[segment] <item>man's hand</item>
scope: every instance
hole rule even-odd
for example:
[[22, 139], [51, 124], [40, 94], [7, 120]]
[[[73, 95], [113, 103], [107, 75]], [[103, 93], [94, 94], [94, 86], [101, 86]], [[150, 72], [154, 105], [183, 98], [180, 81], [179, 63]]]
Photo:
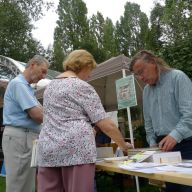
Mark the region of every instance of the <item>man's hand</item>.
[[163, 151], [168, 151], [172, 150], [177, 143], [177, 141], [172, 137], [168, 135], [162, 139], [159, 144], [159, 148]]

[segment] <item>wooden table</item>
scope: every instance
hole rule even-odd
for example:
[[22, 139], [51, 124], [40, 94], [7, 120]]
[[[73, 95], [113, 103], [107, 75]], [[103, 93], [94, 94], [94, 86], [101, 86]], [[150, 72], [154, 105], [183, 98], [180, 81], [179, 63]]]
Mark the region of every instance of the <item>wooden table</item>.
[[118, 173], [135, 176], [151, 179], [168, 182], [180, 184], [191, 186], [192, 186], [192, 172], [191, 174], [187, 174], [175, 172], [164, 172], [152, 174], [148, 174], [139, 172], [131, 171], [122, 169], [118, 167], [118, 163], [117, 162], [115, 163], [101, 162], [97, 162], [96, 164], [96, 168], [100, 170], [112, 172]]

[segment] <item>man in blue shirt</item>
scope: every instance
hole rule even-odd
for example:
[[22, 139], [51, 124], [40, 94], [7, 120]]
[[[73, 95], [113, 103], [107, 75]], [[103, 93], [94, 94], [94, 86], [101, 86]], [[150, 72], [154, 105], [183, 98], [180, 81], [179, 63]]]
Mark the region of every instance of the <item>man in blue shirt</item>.
[[30, 167], [31, 158], [32, 150], [32, 144], [33, 140], [37, 139], [40, 131], [40, 126], [43, 120], [43, 112], [41, 104], [39, 103], [34, 94], [34, 91], [30, 84], [35, 83], [44, 78], [47, 73], [48, 68], [49, 64], [47, 60], [43, 57], [36, 54], [27, 64], [23, 74], [19, 74], [19, 75], [9, 82], [4, 97], [3, 119], [3, 123], [5, 127], [3, 135], [2, 144], [5, 162], [6, 172], [6, 192], [30, 192], [34, 191], [35, 183], [35, 169]]
[[[164, 151], [180, 151], [183, 159], [192, 159], [192, 85], [191, 81], [186, 74], [179, 70], [173, 69], [168, 66], [162, 59], [156, 56], [152, 53], [148, 51], [143, 50], [136, 54], [133, 58], [130, 65], [130, 69], [135, 75], [139, 79], [146, 83], [143, 94], [143, 105], [145, 125], [147, 140], [150, 146], [158, 146]], [[173, 192], [192, 192], [192, 187], [168, 183], [166, 186], [166, 191]]]

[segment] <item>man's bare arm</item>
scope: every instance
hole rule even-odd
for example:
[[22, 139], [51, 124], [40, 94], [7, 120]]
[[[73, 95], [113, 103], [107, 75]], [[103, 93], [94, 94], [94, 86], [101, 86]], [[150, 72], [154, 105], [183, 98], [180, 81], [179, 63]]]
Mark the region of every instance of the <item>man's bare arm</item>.
[[32, 119], [36, 122], [40, 124], [43, 122], [43, 110], [42, 106], [36, 106], [34, 107], [33, 107], [27, 110], [27, 112], [31, 118]]

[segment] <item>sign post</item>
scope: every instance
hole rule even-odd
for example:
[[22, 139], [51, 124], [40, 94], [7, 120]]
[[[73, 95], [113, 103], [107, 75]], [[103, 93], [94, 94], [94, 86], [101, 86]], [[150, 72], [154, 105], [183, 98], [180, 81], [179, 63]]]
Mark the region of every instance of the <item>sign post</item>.
[[117, 95], [118, 109], [122, 109], [126, 108], [127, 110], [129, 126], [129, 130], [130, 134], [131, 143], [134, 147], [134, 142], [132, 126], [131, 121], [130, 107], [135, 106], [137, 105], [137, 101], [135, 87], [134, 77], [135, 76], [131, 75], [120, 79], [116, 81], [116, 91]]
[[[132, 75], [126, 76], [125, 70], [124, 69], [122, 70], [123, 76], [124, 77], [116, 81], [116, 91], [117, 95], [118, 109], [122, 109], [126, 108], [127, 110], [128, 119], [129, 125], [129, 130], [131, 142], [134, 148], [133, 128], [132, 130], [132, 127], [131, 118], [130, 107], [138, 105], [137, 104], [137, 100], [135, 86], [134, 76]], [[137, 176], [135, 177], [136, 183], [137, 192], [140, 192], [139, 181]]]

